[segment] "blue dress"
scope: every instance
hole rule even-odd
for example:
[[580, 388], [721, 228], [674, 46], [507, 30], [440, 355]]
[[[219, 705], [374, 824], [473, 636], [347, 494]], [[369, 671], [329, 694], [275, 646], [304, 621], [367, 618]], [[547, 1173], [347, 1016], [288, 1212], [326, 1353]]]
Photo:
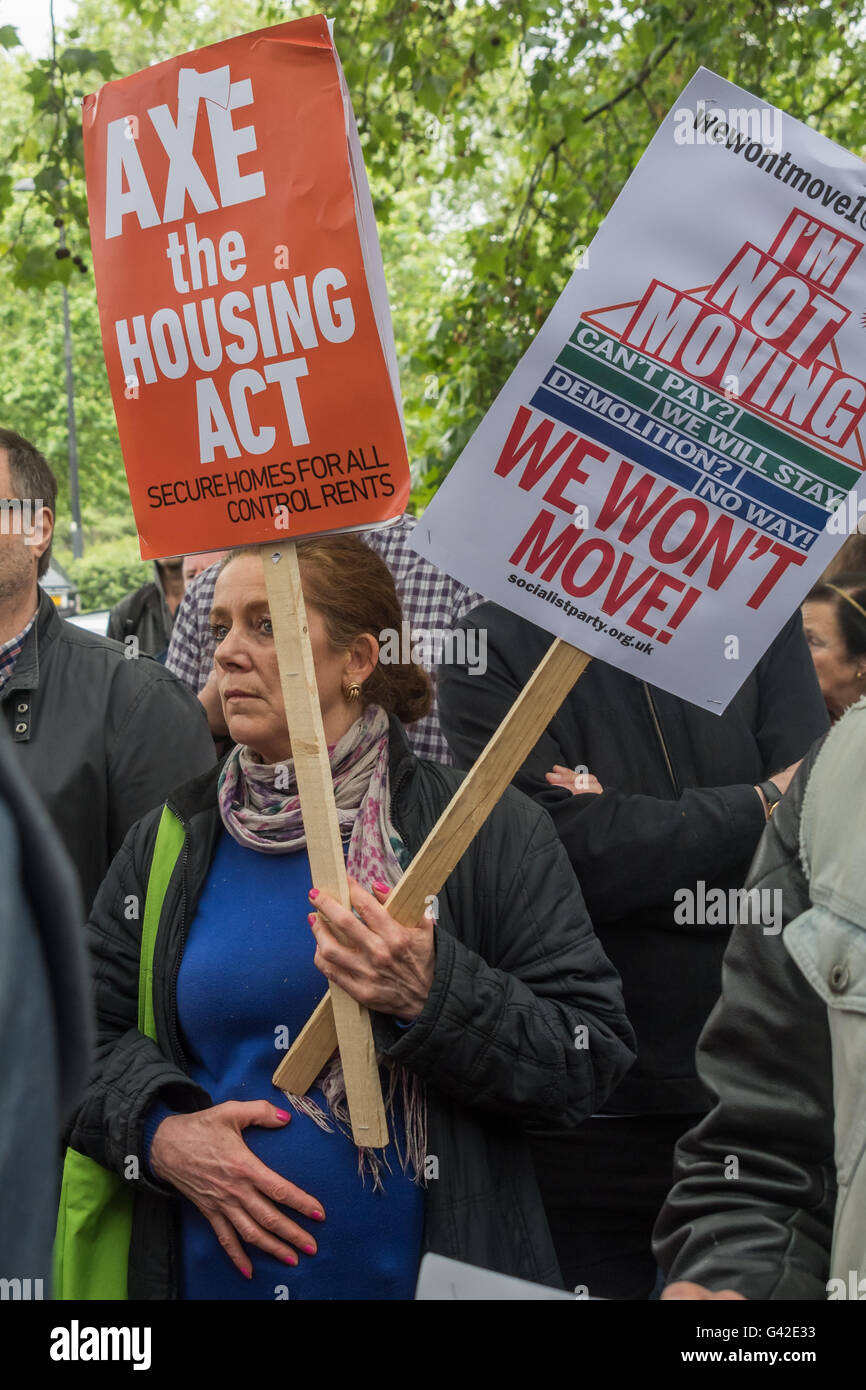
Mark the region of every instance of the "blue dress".
[[[213, 1102], [267, 1100], [282, 1109], [290, 1108], [270, 1079], [284, 1053], [285, 1039], [293, 1040], [324, 993], [324, 979], [313, 963], [316, 943], [307, 921], [311, 875], [306, 851], [270, 856], [243, 847], [224, 831], [189, 930], [177, 983], [178, 1019], [192, 1078], [209, 1092]], [[284, 1206], [281, 1210], [314, 1235], [319, 1252], [311, 1257], [298, 1250], [299, 1265], [289, 1267], [256, 1246], [244, 1246], [253, 1268], [252, 1280], [245, 1279], [228, 1259], [208, 1221], [188, 1199], [181, 1202], [181, 1298], [190, 1299], [412, 1299], [420, 1260], [424, 1210], [423, 1190], [402, 1171], [392, 1142], [384, 1153], [392, 1171], [383, 1170], [384, 1193], [374, 1191], [371, 1177], [360, 1178], [356, 1145], [338, 1131], [327, 1134], [306, 1117], [292, 1113], [291, 1122], [277, 1130], [251, 1126], [242, 1133], [249, 1148], [261, 1161], [322, 1203], [326, 1220], [313, 1221]], [[398, 1143], [405, 1154], [402, 1114], [397, 1116]], [[326, 1110], [320, 1090], [310, 1095]]]

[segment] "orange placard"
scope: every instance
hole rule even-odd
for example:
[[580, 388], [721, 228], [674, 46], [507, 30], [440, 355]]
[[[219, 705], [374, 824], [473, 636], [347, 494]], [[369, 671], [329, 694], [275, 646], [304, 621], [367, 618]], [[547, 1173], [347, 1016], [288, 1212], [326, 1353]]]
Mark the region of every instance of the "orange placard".
[[93, 256], [105, 357], [142, 554], [145, 559], [282, 539], [390, 520], [405, 511], [410, 483], [384, 277], [357, 136], [340, 64], [324, 17], [316, 16], [251, 33], [178, 57], [101, 88], [83, 102], [84, 143]]

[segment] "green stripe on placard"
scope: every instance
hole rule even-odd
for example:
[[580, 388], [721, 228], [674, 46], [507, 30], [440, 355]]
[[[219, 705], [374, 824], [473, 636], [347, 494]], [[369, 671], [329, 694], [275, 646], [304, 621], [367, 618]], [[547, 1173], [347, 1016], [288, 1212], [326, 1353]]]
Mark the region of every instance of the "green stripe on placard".
[[856, 481], [861, 472], [853, 465], [847, 465], [808, 446], [776, 429], [762, 418], [745, 411], [736, 425], [736, 432], [761, 448], [778, 453], [780, 449], [779, 439], [780, 433], [785, 450], [784, 459], [818, 475], [843, 491], [848, 491]]
[[[565, 345], [558, 356], [557, 363], [581, 375], [597, 386], [660, 418], [659, 412], [651, 408], [660, 396], [700, 416], [704, 414], [700, 408], [683, 403], [675, 391], [662, 392], [664, 374], [656, 372], [651, 385], [640, 378], [638, 364], [646, 363], [664, 368], [666, 372], [674, 372], [674, 368], [645, 355], [590, 325], [579, 325], [593, 328], [600, 340], [611, 345], [611, 351], [632, 354], [637, 368], [630, 370], [624, 366], [613, 366], [607, 359], [571, 343]], [[701, 382], [695, 382], [701, 391], [705, 391], [714, 401], [726, 404], [737, 404], [741, 414], [731, 427], [707, 414], [707, 421], [775, 456], [773, 461], [777, 466], [781, 462], [793, 464], [844, 491], [849, 491], [861, 474], [855, 466], [830, 457], [751, 413], [737, 402], [730, 402], [717, 392], [708, 390]], [[729, 453], [717, 443], [712, 446], [719, 453], [737, 463], [736, 455]]]
[[657, 386], [651, 386], [621, 369], [613, 368], [605, 359], [596, 357], [582, 349], [576, 348], [569, 344], [564, 347], [557, 358], [557, 363], [588, 378], [595, 384], [618, 396], [623, 397], [630, 403], [648, 411], [660, 394]]

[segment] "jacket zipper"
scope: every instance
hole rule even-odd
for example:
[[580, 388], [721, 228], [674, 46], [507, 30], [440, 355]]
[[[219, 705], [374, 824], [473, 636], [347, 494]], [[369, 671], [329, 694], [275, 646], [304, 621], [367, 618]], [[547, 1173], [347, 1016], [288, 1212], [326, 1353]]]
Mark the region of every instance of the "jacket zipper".
[[[179, 816], [184, 827], [184, 842], [181, 881], [181, 909], [178, 942], [173, 965], [170, 986], [170, 1009], [169, 1024], [170, 1040], [176, 1063], [188, 1074], [189, 1069], [186, 1057], [180, 1040], [177, 1019], [177, 981], [185, 942], [187, 902], [187, 877], [190, 835], [187, 823]], [[173, 814], [178, 813], [172, 808]]]
[[650, 688], [645, 681], [642, 683], [655, 729], [664, 757], [668, 773], [676, 799], [680, 798], [681, 790], [677, 779], [675, 775], [671, 758], [661, 727], [657, 712]]
[[[181, 907], [178, 942], [172, 969], [170, 988], [169, 1038], [175, 1063], [188, 1075], [190, 1070], [180, 1039], [177, 1017], [177, 980], [185, 942], [187, 906], [187, 884], [190, 838], [189, 823], [171, 806], [173, 812], [184, 827], [184, 841], [181, 877]], [[171, 1224], [169, 1243], [168, 1267], [166, 1278], [172, 1297], [177, 1297], [180, 1282], [177, 1266], [177, 1254], [179, 1243], [179, 1217], [176, 1209]]]
[[409, 851], [409, 845], [403, 829], [396, 819], [394, 808], [394, 803], [402, 785], [410, 777], [410, 769], [404, 765], [404, 768], [399, 775], [396, 782], [392, 787], [390, 796], [391, 804], [389, 809], [391, 821], [400, 838]]

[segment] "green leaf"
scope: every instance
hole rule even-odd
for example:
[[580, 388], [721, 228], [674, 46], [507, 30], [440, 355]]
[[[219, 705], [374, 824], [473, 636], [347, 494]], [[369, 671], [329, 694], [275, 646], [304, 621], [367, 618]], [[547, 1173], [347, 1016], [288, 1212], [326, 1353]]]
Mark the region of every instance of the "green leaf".
[[47, 65], [40, 63], [30, 69], [25, 80], [25, 89], [33, 97], [34, 105], [40, 104], [47, 94], [51, 93], [52, 87]]
[[29, 164], [35, 162], [40, 156], [44, 147], [43, 143], [36, 134], [30, 134], [25, 138], [20, 147], [19, 156], [22, 161]]
[[11, 25], [2, 25], [0, 28], [0, 47], [8, 49], [20, 46], [21, 42], [16, 29]]
[[13, 255], [16, 265], [13, 275], [14, 281], [19, 287], [45, 289], [59, 278], [57, 272], [63, 264], [54, 258], [53, 252], [43, 247], [26, 247], [20, 243], [14, 248]]
[[94, 50], [82, 47], [67, 47], [59, 54], [58, 63], [63, 73], [71, 73], [76, 72], [83, 74], [93, 71], [98, 71], [105, 80], [109, 80], [115, 69], [111, 55], [105, 50]]
[[64, 183], [64, 173], [60, 167], [52, 164], [44, 167], [34, 176], [34, 183], [36, 190], [40, 192], [51, 193], [55, 192]]
[[538, 98], [547, 90], [550, 84], [550, 72], [546, 64], [541, 63], [537, 66], [530, 79], [530, 87], [535, 97]]

